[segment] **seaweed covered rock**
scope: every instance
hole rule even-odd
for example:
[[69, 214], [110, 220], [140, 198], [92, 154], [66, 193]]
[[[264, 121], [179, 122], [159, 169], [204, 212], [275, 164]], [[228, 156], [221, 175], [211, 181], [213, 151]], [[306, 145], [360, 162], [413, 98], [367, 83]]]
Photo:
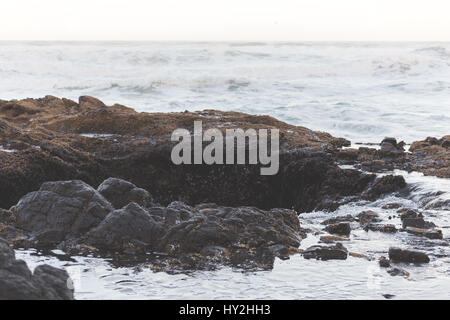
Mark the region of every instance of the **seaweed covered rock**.
[[24, 261], [15, 259], [14, 249], [10, 248], [7, 242], [0, 238], [0, 300], [14, 300], [18, 299], [25, 300], [49, 299], [56, 300], [69, 300], [73, 299], [73, 291], [70, 278], [65, 270], [58, 269], [47, 265], [43, 265], [36, 267], [33, 274], [28, 268]]
[[[99, 190], [119, 209], [130, 199], [145, 207], [152, 201], [145, 192], [133, 185], [148, 190], [156, 202], [166, 205], [174, 201], [182, 201], [191, 205], [209, 202], [214, 202], [224, 206], [254, 206], [264, 209], [276, 207], [293, 208], [301, 213], [323, 208], [332, 211], [345, 201], [357, 200], [374, 182], [375, 176], [362, 173], [357, 170], [343, 170], [335, 162], [335, 152], [350, 142], [323, 132], [313, 131], [303, 127], [290, 125], [268, 116], [249, 115], [244, 113], [209, 110], [194, 112], [164, 113], [139, 113], [130, 108], [120, 105], [106, 106], [96, 98], [84, 96], [77, 101], [47, 96], [40, 99], [0, 101], [0, 144], [14, 152], [0, 152], [0, 181], [0, 194], [0, 208], [7, 208], [14, 204], [25, 194], [37, 189], [43, 182], [63, 180], [82, 180], [93, 186], [97, 186], [109, 177], [119, 177], [131, 182], [132, 186], [116, 181], [110, 181]], [[175, 129], [182, 128], [192, 132], [194, 121], [202, 121], [204, 131], [211, 128], [217, 128], [224, 132], [228, 129], [278, 129], [280, 134], [279, 173], [272, 176], [261, 176], [261, 164], [229, 165], [175, 165], [170, 160], [171, 150], [176, 143], [171, 141], [171, 134]], [[396, 189], [400, 184], [395, 183], [389, 187], [375, 191], [369, 192], [371, 199]], [[125, 188], [124, 195], [114, 192], [117, 186]]]
[[433, 137], [429, 137], [422, 141], [417, 141], [412, 144], [410, 148], [412, 161], [412, 169], [418, 171], [422, 172], [426, 175], [431, 175], [444, 178], [450, 178], [450, 136], [448, 135], [438, 139]]

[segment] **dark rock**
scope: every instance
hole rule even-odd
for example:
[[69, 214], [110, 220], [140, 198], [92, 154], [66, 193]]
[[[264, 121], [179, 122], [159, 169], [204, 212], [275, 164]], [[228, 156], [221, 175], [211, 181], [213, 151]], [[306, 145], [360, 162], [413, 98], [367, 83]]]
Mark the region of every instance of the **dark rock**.
[[358, 217], [360, 225], [364, 226], [365, 225], [372, 222], [376, 222], [381, 221], [381, 220], [376, 212], [369, 210], [368, 211], [364, 211], [358, 214]]
[[419, 217], [415, 218], [403, 218], [402, 221], [402, 226], [404, 229], [408, 227], [421, 228], [422, 228], [426, 229], [435, 227], [435, 225], [434, 223], [425, 221], [422, 217]]
[[373, 201], [382, 196], [383, 195], [397, 191], [405, 187], [406, 183], [402, 176], [387, 175], [377, 179], [371, 187], [363, 194], [363, 198], [369, 200]]
[[351, 228], [349, 223], [337, 223], [335, 224], [330, 224], [325, 227], [325, 230], [330, 233], [334, 234], [345, 235], [349, 235], [351, 231]]
[[389, 154], [390, 153], [402, 153], [404, 150], [402, 145], [401, 144], [397, 144], [397, 142], [395, 138], [384, 138], [380, 145], [380, 152]]
[[144, 207], [149, 207], [153, 205], [153, 201], [152, 197], [149, 192], [141, 188], [136, 187], [135, 185], [127, 181], [121, 179], [115, 178], [109, 178], [102, 183], [96, 190], [103, 195], [115, 208], [119, 209], [123, 207], [132, 202], [134, 202]]
[[324, 246], [316, 245], [308, 248], [303, 254], [304, 258], [306, 259], [329, 260], [346, 260], [348, 255], [346, 248], [342, 244], [338, 243], [333, 246]]
[[423, 215], [420, 213], [411, 209], [402, 208], [402, 209], [397, 210], [397, 213], [400, 213], [400, 218], [402, 221], [406, 219], [412, 219], [423, 218]]
[[389, 259], [385, 258], [387, 257], [382, 256], [381, 258], [380, 256], [379, 263], [380, 267], [386, 268], [390, 267], [390, 263]]
[[0, 238], [0, 300], [33, 300], [42, 299], [65, 300], [69, 300], [73, 299], [73, 289], [70, 289], [71, 285], [71, 281], [66, 271], [62, 270], [46, 265], [38, 266], [32, 274], [23, 260], [16, 260], [14, 252], [9, 246], [7, 242]]
[[163, 231], [161, 225], [162, 218], [157, 214], [152, 214], [152, 209], [147, 211], [136, 203], [132, 202], [123, 208], [110, 212], [99, 225], [91, 230], [82, 238], [83, 243], [97, 248], [101, 250], [110, 251], [125, 251], [139, 253], [145, 253], [147, 250], [156, 248], [159, 240], [163, 235]]
[[99, 193], [94, 189], [82, 181], [74, 180], [70, 181], [48, 182], [42, 185], [39, 191], [30, 193], [23, 197], [11, 210], [17, 216], [17, 221], [16, 226], [28, 232], [32, 235], [36, 245], [41, 245], [45, 246], [57, 243], [67, 238], [80, 236], [99, 224], [113, 208], [109, 202]]
[[427, 254], [417, 251], [403, 249], [397, 248], [390, 248], [389, 251], [389, 257], [391, 261], [396, 262], [417, 263], [429, 263], [430, 260]]

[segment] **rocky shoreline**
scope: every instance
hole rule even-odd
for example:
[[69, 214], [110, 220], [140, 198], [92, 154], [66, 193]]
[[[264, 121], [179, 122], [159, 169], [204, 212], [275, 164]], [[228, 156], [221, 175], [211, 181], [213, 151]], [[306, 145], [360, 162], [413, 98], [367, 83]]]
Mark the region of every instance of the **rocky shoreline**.
[[[287, 124], [271, 117], [210, 110], [176, 113], [137, 113], [133, 109], [120, 105], [107, 106], [93, 97], [80, 97], [79, 102], [48, 96], [41, 99], [0, 101], [0, 209], [0, 236], [15, 248], [60, 249], [68, 255], [91, 255], [135, 263], [147, 261], [155, 271], [212, 270], [222, 265], [245, 269], [272, 269], [275, 258], [288, 259], [291, 254], [301, 254], [308, 259], [345, 259], [349, 256], [368, 258], [362, 253], [349, 252], [344, 245], [355, 228], [373, 232], [393, 233], [401, 231], [423, 238], [448, 242], [439, 228], [425, 220], [421, 212], [397, 207], [402, 227], [384, 223], [376, 212], [361, 212], [358, 216], [331, 218], [324, 221], [321, 242], [304, 250], [299, 249], [301, 241], [312, 231], [301, 226], [296, 215], [317, 210], [332, 212], [342, 205], [358, 201], [374, 201], [386, 195], [410, 193], [410, 188], [401, 175], [376, 175], [394, 169], [414, 171], [443, 178], [450, 178], [450, 136], [415, 142], [405, 152], [405, 145], [393, 138], [385, 138], [377, 148], [351, 148], [349, 141], [325, 133]], [[274, 176], [260, 176], [259, 165], [173, 165], [169, 159], [173, 144], [169, 135], [178, 127], [192, 131], [194, 120], [202, 120], [204, 128], [255, 128], [276, 128], [280, 130], [280, 172]], [[427, 263], [430, 259], [424, 252], [386, 247], [388, 258], [379, 257], [381, 266], [386, 266], [391, 275], [406, 275], [406, 271], [390, 265], [399, 262]], [[10, 272], [14, 257], [9, 254], [2, 255], [0, 275]], [[57, 298], [34, 293], [23, 298]], [[450, 206], [449, 201], [432, 204], [445, 209]], [[59, 298], [72, 298], [65, 291]], [[5, 293], [0, 298], [15, 298]], [[28, 277], [33, 285], [39, 280]], [[436, 197], [431, 194], [428, 203]]]

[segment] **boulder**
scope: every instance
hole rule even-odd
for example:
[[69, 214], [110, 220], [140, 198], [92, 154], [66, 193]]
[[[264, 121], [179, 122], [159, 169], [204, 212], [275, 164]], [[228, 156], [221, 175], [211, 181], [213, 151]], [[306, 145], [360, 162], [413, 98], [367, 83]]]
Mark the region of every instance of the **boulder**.
[[400, 190], [406, 186], [406, 182], [402, 176], [387, 175], [380, 178], [376, 179], [374, 183], [370, 186], [368, 190], [363, 193], [362, 198], [368, 200], [373, 201], [382, 196], [386, 194], [394, 192]]
[[329, 260], [347, 260], [348, 252], [344, 246], [337, 242], [334, 246], [325, 246], [317, 245], [307, 248], [305, 252], [303, 253], [303, 257], [306, 259]]
[[404, 229], [408, 227], [419, 228], [427, 229], [435, 227], [435, 225], [434, 223], [425, 221], [422, 217], [415, 217], [413, 218], [403, 218], [402, 221], [402, 226]]
[[119, 209], [127, 205], [132, 202], [136, 203], [143, 207], [150, 207], [153, 205], [153, 201], [152, 197], [149, 192], [141, 188], [136, 187], [135, 185], [130, 182], [121, 179], [115, 178], [109, 178], [101, 183], [97, 190], [101, 194], [117, 209]]
[[78, 180], [73, 180], [69, 181], [45, 182], [38, 191], [27, 194], [14, 206], [10, 209], [17, 218], [16, 227], [29, 232], [36, 244], [45, 246], [57, 243], [65, 239], [82, 235], [100, 223], [113, 209], [112, 205], [97, 191], [90, 186], [83, 182]]
[[33, 274], [28, 268], [25, 262], [21, 260], [16, 260], [13, 249], [9, 247], [8, 243], [0, 238], [0, 300], [36, 300], [41, 299], [64, 300], [71, 300], [74, 298], [71, 280], [65, 270], [58, 269], [47, 265], [41, 265], [36, 268]]
[[389, 259], [393, 262], [417, 263], [428, 263], [431, 261], [430, 260], [427, 254], [422, 252], [397, 248], [390, 248], [389, 251]]
[[104, 251], [124, 251], [145, 254], [146, 250], [150, 250], [157, 247], [159, 239], [163, 236], [163, 231], [161, 226], [162, 216], [152, 214], [137, 204], [133, 202], [120, 209], [115, 210], [109, 213], [98, 226], [89, 231], [82, 239], [82, 243]]
[[325, 230], [328, 232], [333, 234], [344, 235], [348, 236], [350, 234], [351, 230], [350, 224], [348, 223], [338, 223], [334, 224], [330, 224], [325, 227]]
[[367, 224], [372, 222], [376, 222], [381, 221], [378, 214], [376, 212], [369, 210], [368, 211], [364, 211], [358, 214], [358, 217], [360, 225], [363, 226]]

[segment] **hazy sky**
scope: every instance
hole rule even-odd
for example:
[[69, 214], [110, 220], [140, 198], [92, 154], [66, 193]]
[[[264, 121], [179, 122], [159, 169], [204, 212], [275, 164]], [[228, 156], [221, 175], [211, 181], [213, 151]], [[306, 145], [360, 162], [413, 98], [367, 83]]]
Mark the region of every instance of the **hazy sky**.
[[166, 40], [269, 41], [284, 41], [393, 40], [415, 41], [413, 40], [450, 41], [450, 0], [269, 0], [98, 0], [0, 0], [0, 40]]

